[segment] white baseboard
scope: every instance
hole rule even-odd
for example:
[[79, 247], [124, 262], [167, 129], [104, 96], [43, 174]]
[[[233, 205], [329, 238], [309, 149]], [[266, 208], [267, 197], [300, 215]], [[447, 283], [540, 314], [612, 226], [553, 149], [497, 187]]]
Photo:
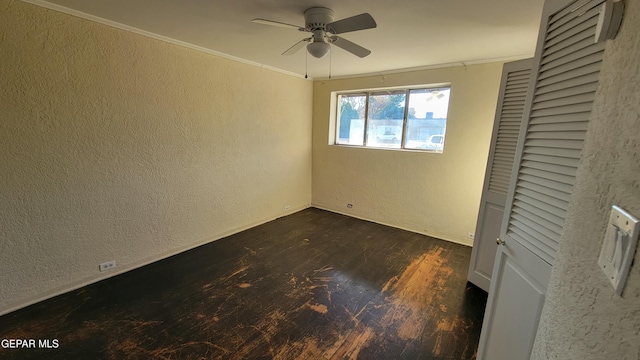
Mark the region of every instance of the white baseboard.
[[373, 222], [378, 224], [387, 226], [411, 232], [431, 237], [438, 239], [443, 240], [465, 246], [472, 247], [472, 243], [468, 241], [449, 238], [441, 235], [435, 235], [427, 232], [423, 232], [412, 229], [406, 228], [392, 224], [387, 223], [367, 218], [352, 214], [339, 211], [330, 207], [315, 203], [311, 203], [311, 207], [332, 212], [351, 217], [367, 221]]

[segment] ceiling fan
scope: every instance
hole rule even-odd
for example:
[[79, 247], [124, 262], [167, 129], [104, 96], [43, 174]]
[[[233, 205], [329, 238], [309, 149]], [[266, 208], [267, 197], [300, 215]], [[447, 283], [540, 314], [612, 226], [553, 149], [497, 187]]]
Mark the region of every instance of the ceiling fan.
[[320, 7], [308, 8], [304, 13], [305, 23], [304, 27], [294, 25], [275, 21], [257, 18], [252, 20], [252, 22], [262, 24], [287, 28], [292, 28], [299, 31], [312, 33], [311, 37], [303, 39], [285, 51], [282, 55], [292, 55], [306, 45], [308, 53], [317, 58], [322, 58], [329, 52], [331, 43], [353, 54], [362, 58], [369, 55], [371, 51], [337, 35], [349, 32], [375, 28], [377, 25], [371, 14], [365, 13], [340, 20], [334, 22], [334, 13], [331, 9]]

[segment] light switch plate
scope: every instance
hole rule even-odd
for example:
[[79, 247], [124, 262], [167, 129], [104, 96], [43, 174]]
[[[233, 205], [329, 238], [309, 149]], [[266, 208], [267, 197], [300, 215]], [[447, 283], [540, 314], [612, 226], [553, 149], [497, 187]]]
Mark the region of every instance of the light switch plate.
[[635, 252], [640, 230], [640, 221], [636, 218], [618, 206], [614, 205], [612, 209], [604, 240], [598, 261], [598, 263], [612, 285], [619, 297], [622, 293]]

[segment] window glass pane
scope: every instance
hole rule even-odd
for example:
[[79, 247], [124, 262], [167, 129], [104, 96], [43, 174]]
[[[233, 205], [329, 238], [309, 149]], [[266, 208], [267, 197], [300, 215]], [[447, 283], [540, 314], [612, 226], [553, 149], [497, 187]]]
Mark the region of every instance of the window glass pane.
[[364, 145], [364, 134], [366, 95], [361, 94], [357, 95], [340, 95], [338, 98], [338, 111], [336, 131], [336, 144], [351, 145]]
[[369, 97], [368, 117], [367, 126], [367, 139], [366, 146], [374, 147], [395, 148], [400, 148], [401, 144], [405, 106], [406, 92], [388, 92], [372, 93]]
[[450, 88], [435, 88], [433, 89], [427, 89], [411, 90], [409, 94], [409, 107], [406, 132], [405, 144], [405, 148], [410, 149], [421, 149], [439, 152], [443, 151], [449, 100], [450, 94]]

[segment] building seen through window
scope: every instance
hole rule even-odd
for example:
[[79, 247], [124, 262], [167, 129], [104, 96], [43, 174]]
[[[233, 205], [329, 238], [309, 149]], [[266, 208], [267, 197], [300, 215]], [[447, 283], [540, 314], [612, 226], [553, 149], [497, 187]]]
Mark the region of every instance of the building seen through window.
[[338, 94], [335, 144], [382, 148], [420, 150], [442, 152], [444, 145], [450, 90], [449, 86], [436, 88], [406, 89], [342, 94]]

